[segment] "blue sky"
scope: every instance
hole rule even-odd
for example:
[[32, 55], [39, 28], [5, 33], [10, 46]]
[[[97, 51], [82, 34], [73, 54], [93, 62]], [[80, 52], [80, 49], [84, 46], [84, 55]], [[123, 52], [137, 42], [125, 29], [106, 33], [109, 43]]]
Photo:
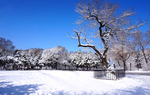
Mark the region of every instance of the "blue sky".
[[[75, 10], [75, 6], [78, 2], [80, 0], [0, 0], [0, 37], [7, 38], [5, 39], [10, 39], [16, 47], [16, 49], [20, 49], [39, 48], [44, 48], [42, 49], [52, 48], [60, 45], [61, 46], [65, 47], [69, 51], [76, 51], [81, 49], [77, 47], [78, 43], [77, 40], [71, 39], [68, 36], [67, 38], [68, 32], [71, 34], [73, 33], [73, 29], [77, 29], [77, 24], [76, 26], [75, 22], [78, 18], [79, 15], [73, 10]], [[150, 1], [148, 0], [110, 0], [114, 2], [118, 1], [118, 2], [122, 9], [124, 9], [130, 7], [134, 7], [134, 9], [137, 13], [137, 15], [136, 16], [141, 18], [144, 20], [150, 17]], [[147, 25], [142, 28], [145, 31], [147, 29]]]

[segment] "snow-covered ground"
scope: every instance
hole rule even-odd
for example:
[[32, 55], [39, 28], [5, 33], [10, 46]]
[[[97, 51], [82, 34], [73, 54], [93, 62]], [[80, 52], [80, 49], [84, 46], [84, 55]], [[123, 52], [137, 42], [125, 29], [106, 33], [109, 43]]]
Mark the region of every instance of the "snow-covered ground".
[[150, 77], [150, 71], [126, 71], [126, 74], [130, 74], [141, 75], [149, 75]]
[[150, 76], [129, 75], [128, 75], [124, 78], [116, 81], [110, 80], [105, 80], [95, 79], [93, 76], [93, 72], [91, 71], [60, 71], [52, 70], [48, 71], [44, 70], [39, 70], [41, 71], [0, 71], [0, 95], [30, 95], [28, 94], [35, 95], [124, 95], [150, 95]]

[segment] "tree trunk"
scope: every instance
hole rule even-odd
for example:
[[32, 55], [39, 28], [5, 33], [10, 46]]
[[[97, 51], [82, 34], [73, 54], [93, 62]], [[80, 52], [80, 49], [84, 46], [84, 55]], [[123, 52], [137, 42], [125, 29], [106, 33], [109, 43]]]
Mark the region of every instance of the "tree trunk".
[[106, 58], [100, 58], [102, 59], [102, 63], [105, 67], [106, 65], [106, 68], [108, 68], [108, 64], [110, 63], [108, 63]]
[[143, 54], [146, 64], [148, 64], [148, 63], [144, 50], [142, 50]]
[[57, 69], [57, 62], [55, 63], [56, 65], [55, 64], [56, 67], [56, 71]]
[[130, 64], [130, 72], [131, 70], [131, 62]]
[[126, 70], [126, 65], [125, 61], [123, 61], [124, 69], [125, 72]]

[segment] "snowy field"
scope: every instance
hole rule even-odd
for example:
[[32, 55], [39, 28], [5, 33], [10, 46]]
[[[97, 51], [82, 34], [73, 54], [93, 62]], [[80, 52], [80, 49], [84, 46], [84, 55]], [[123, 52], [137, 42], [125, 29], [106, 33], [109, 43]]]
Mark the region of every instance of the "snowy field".
[[128, 75], [124, 78], [116, 81], [110, 80], [106, 80], [94, 79], [93, 76], [93, 72], [91, 71], [60, 71], [52, 70], [48, 71], [44, 70], [41, 70], [37, 71], [0, 71], [0, 95], [49, 95], [150, 95], [150, 76], [129, 75]]

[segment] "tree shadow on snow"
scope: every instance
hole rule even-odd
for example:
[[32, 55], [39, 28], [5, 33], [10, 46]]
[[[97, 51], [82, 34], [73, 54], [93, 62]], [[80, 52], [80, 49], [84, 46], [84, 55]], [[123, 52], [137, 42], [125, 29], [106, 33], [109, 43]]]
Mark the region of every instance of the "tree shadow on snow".
[[38, 86], [41, 86], [36, 84], [24, 85], [16, 86], [8, 84], [11, 82], [0, 82], [0, 95], [28, 95], [35, 92], [37, 89], [38, 91]]
[[66, 91], [65, 91], [61, 90], [63, 91], [50, 92], [50, 94], [55, 95], [100, 95], [98, 94], [93, 94], [92, 92], [88, 93], [90, 92], [71, 92], [73, 93]]
[[130, 88], [129, 86], [130, 90], [128, 89], [129, 90], [125, 90], [119, 89], [113, 92], [103, 94], [106, 95], [111, 95], [109, 94], [116, 95], [124, 95], [122, 94], [127, 95], [149, 95], [150, 93], [150, 88], [138, 87]]

